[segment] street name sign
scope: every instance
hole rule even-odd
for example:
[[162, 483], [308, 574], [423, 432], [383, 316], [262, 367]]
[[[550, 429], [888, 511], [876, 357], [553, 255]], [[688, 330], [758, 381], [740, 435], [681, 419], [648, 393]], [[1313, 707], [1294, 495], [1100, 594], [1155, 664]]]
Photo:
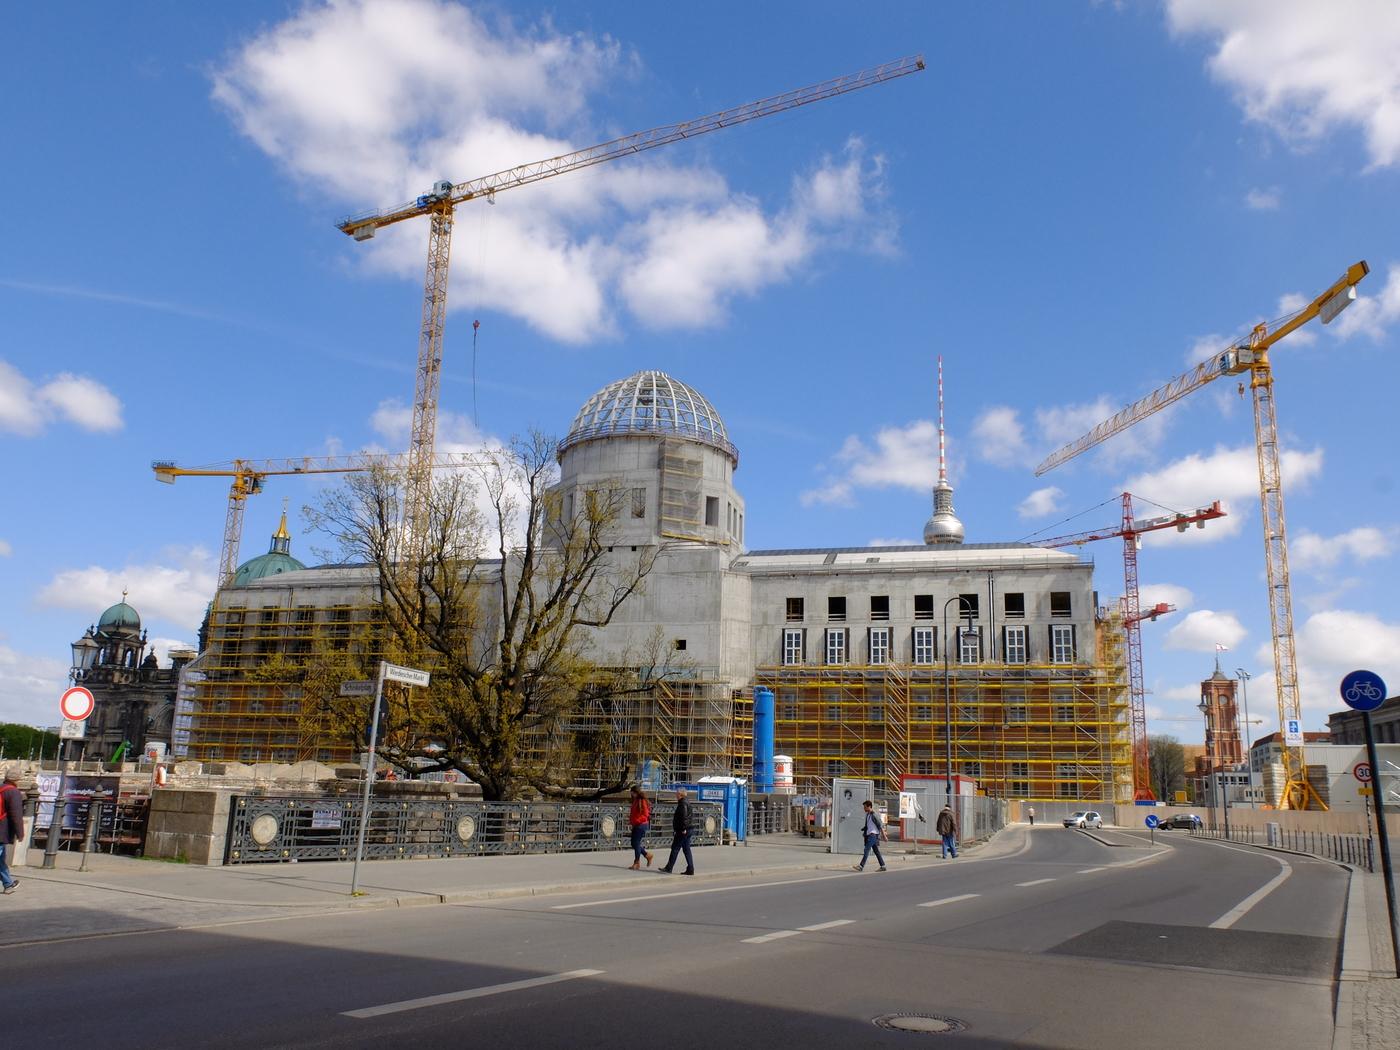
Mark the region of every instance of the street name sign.
[[61, 714], [64, 719], [81, 722], [91, 715], [95, 705], [95, 701], [93, 695], [87, 688], [80, 686], [74, 686], [65, 691], [61, 696], [59, 705]]
[[339, 695], [343, 697], [372, 697], [375, 693], [375, 682], [371, 680], [351, 680], [341, 682], [339, 689]]
[[384, 663], [383, 670], [385, 679], [404, 683], [412, 686], [427, 687], [430, 681], [430, 676], [428, 672], [389, 663]]

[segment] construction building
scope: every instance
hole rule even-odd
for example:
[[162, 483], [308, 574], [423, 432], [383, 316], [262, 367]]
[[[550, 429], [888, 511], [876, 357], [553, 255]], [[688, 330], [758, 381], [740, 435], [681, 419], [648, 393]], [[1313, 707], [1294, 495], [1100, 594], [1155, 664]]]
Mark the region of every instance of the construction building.
[[[942, 464], [923, 546], [749, 551], [744, 548], [747, 506], [733, 482], [740, 456], [715, 408], [694, 388], [650, 370], [611, 384], [587, 400], [560, 446], [557, 493], [566, 516], [589, 489], [604, 484], [627, 494], [612, 540], [619, 559], [652, 548], [659, 556], [643, 587], [592, 640], [591, 657], [601, 664], [624, 665], [661, 642], [671, 666], [649, 693], [597, 710], [582, 709], [530, 745], [549, 756], [568, 734], [607, 730], [616, 754], [607, 769], [651, 767], [674, 779], [749, 771], [753, 688], [766, 685], [776, 693], [776, 749], [792, 757], [798, 787], [838, 776], [869, 777], [880, 791], [897, 791], [903, 774], [941, 775], [951, 752], [953, 771], [974, 778], [983, 792], [1007, 797], [1111, 803], [1132, 798], [1129, 705], [1121, 613], [1098, 607], [1090, 562], [1073, 554], [1019, 544], [965, 543]], [[294, 685], [296, 667], [318, 644], [370, 645], [377, 629], [375, 575], [362, 566], [303, 567], [291, 557], [284, 527], [270, 552], [241, 569], [211, 606], [202, 654], [190, 670], [176, 713], [176, 752], [192, 758], [247, 761], [342, 760], [353, 757], [354, 742], [325, 736]], [[606, 769], [575, 769], [579, 784], [608, 779]]]

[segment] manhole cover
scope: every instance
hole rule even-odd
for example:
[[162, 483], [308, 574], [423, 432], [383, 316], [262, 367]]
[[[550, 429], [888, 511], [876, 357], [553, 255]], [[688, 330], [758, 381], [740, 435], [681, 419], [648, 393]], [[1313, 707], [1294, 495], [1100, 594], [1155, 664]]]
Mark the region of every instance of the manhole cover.
[[966, 1023], [954, 1018], [940, 1015], [922, 1014], [887, 1014], [874, 1018], [873, 1023], [877, 1026], [889, 1030], [921, 1034], [944, 1034], [964, 1031], [967, 1027]]

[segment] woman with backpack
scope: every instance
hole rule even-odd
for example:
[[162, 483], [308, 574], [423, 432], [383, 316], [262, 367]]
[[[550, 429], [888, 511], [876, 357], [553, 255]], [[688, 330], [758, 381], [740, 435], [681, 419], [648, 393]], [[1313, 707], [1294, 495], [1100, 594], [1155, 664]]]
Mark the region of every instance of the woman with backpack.
[[634, 861], [628, 870], [640, 870], [640, 863], [644, 856], [648, 867], [652, 865], [653, 854], [645, 849], [644, 841], [649, 829], [651, 817], [651, 806], [640, 786], [632, 785], [629, 818], [632, 847], [634, 851]]

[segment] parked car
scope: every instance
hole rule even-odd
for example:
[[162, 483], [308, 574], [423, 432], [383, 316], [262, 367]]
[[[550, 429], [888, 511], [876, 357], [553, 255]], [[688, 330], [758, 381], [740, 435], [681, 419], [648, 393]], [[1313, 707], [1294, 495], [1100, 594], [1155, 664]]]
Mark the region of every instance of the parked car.
[[1186, 814], [1174, 814], [1161, 820], [1158, 825], [1158, 829], [1174, 829], [1197, 830], [1202, 827], [1202, 820], [1199, 815], [1192, 813]]
[[1063, 823], [1065, 828], [1102, 828], [1103, 822], [1100, 814], [1096, 811], [1077, 811], [1064, 819]]

